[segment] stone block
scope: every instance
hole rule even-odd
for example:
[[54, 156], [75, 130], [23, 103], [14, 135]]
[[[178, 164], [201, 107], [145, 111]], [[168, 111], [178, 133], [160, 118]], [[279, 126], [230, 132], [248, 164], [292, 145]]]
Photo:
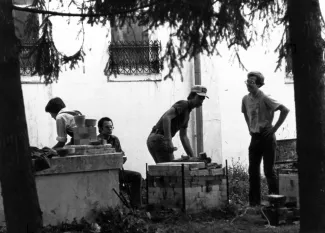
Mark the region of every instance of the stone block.
[[90, 141], [90, 139], [74, 139], [74, 145], [89, 145]]
[[[221, 197], [222, 191], [220, 191], [220, 186], [222, 186], [225, 181], [224, 169], [215, 169], [197, 168], [184, 165], [185, 171], [184, 182], [185, 188], [185, 200], [186, 210], [189, 212], [197, 212], [205, 209], [214, 208], [222, 205], [226, 198]], [[183, 204], [183, 181], [180, 164], [171, 166], [159, 164], [159, 166], [153, 165], [149, 167], [148, 185], [149, 187], [149, 204], [158, 205], [173, 208], [182, 208]], [[217, 175], [210, 175], [215, 174]]]
[[296, 173], [292, 173], [294, 174], [279, 174], [279, 194], [281, 195], [285, 195], [286, 197], [286, 202], [294, 202], [296, 203], [298, 208], [299, 208], [299, 185], [298, 174]]
[[[73, 129], [74, 139], [79, 140], [79, 139], [83, 139], [96, 140], [97, 138], [96, 127], [76, 127], [74, 128]], [[79, 145], [81, 144], [76, 144]]]
[[[90, 156], [85, 155], [81, 156], [74, 156], [54, 158], [50, 160], [51, 168], [35, 174], [35, 179], [40, 206], [43, 216], [43, 222], [44, 226], [51, 225], [57, 225], [63, 222], [72, 222], [75, 217], [78, 222], [82, 217], [90, 221], [94, 221], [93, 210], [110, 207], [114, 208], [121, 204], [120, 200], [112, 190], [114, 187], [119, 193], [119, 170], [123, 163], [123, 154], [116, 154], [114, 155]], [[0, 196], [0, 225], [4, 225], [5, 222], [2, 196]]]

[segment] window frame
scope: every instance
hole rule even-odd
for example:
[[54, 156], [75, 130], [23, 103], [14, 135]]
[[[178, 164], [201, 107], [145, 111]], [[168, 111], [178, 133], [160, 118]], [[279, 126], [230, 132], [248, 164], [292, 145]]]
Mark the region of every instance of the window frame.
[[[104, 71], [108, 81], [116, 82], [123, 81], [162, 81], [162, 76], [163, 64], [160, 56], [161, 48], [161, 42], [153, 37], [155, 37], [154, 33], [149, 34], [149, 30], [144, 28], [134, 23], [132, 25], [127, 23], [122, 27], [111, 27], [111, 40], [108, 45], [108, 61]], [[131, 30], [134, 35], [134, 40], [130, 40], [127, 34]], [[131, 28], [135, 25], [142, 28], [141, 33], [138, 28]], [[117, 56], [123, 56], [116, 59], [113, 58]], [[134, 31], [138, 32], [137, 36], [134, 32]], [[138, 53], [141, 57], [136, 57]], [[136, 39], [141, 38], [141, 41]], [[109, 65], [111, 70], [108, 69]], [[126, 40], [120, 40], [121, 38]], [[120, 35], [113, 34], [115, 33]]]

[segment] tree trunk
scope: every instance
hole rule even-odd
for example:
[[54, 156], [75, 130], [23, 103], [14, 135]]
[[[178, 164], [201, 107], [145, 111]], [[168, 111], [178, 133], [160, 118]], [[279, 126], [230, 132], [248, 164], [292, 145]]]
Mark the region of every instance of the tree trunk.
[[7, 231], [9, 233], [37, 233], [41, 231], [42, 223], [42, 215], [39, 204], [34, 176], [32, 173], [32, 168], [30, 152], [23, 98], [20, 79], [20, 70], [18, 56], [17, 37], [16, 39], [12, 11], [12, 0], [0, 0], [0, 98], [0, 104], [1, 108], [0, 121], [0, 178]]
[[299, 173], [300, 205], [301, 219], [300, 232], [312, 233], [325, 232], [325, 96], [324, 63], [323, 59], [324, 45], [321, 38], [321, 14], [319, 4], [319, 0], [288, 0], [289, 30], [291, 41], [294, 82], [296, 113], [297, 135], [297, 146]]

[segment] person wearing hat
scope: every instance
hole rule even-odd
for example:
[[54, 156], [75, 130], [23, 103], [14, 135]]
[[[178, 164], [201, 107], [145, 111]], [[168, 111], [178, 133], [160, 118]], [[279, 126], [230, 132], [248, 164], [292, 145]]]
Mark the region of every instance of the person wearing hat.
[[[261, 201], [260, 184], [260, 165], [263, 157], [264, 171], [267, 181], [269, 194], [278, 194], [278, 188], [276, 180], [276, 173], [274, 169], [274, 166], [276, 154], [276, 141], [275, 134], [286, 118], [290, 110], [282, 104], [263, 93], [260, 89], [264, 84], [264, 77], [261, 72], [253, 71], [247, 74], [247, 80], [245, 81], [249, 94], [245, 95], [242, 100], [242, 112], [244, 115], [251, 137], [251, 141], [249, 147], [249, 170], [248, 168], [249, 176], [249, 200], [250, 206], [260, 205]], [[274, 126], [272, 124], [274, 116], [274, 112], [280, 110], [280, 115]]]
[[184, 149], [188, 156], [195, 157], [189, 141], [187, 134], [187, 129], [191, 111], [195, 108], [201, 107], [204, 100], [207, 96], [207, 88], [200, 85], [196, 85], [192, 87], [187, 100], [181, 100], [177, 102], [169, 109], [163, 114], [157, 123], [153, 128], [147, 140], [147, 146], [149, 151], [153, 158], [156, 163], [167, 162], [174, 160], [174, 153], [173, 155], [174, 147], [172, 141], [172, 139], [179, 130], [180, 139]]

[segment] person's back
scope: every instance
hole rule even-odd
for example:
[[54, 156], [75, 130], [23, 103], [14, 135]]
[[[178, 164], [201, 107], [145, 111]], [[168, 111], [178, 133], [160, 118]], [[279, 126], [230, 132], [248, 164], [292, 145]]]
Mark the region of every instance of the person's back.
[[73, 128], [76, 126], [74, 118], [75, 115], [82, 114], [78, 111], [73, 111], [66, 109], [66, 106], [62, 99], [58, 97], [56, 97], [51, 99], [48, 103], [45, 108], [45, 111], [49, 113], [56, 122], [57, 136], [56, 141], [57, 139], [58, 143], [52, 147], [54, 148], [58, 148], [62, 147], [66, 144], [67, 140], [67, 136], [68, 134], [71, 138], [70, 144], [73, 144]]

